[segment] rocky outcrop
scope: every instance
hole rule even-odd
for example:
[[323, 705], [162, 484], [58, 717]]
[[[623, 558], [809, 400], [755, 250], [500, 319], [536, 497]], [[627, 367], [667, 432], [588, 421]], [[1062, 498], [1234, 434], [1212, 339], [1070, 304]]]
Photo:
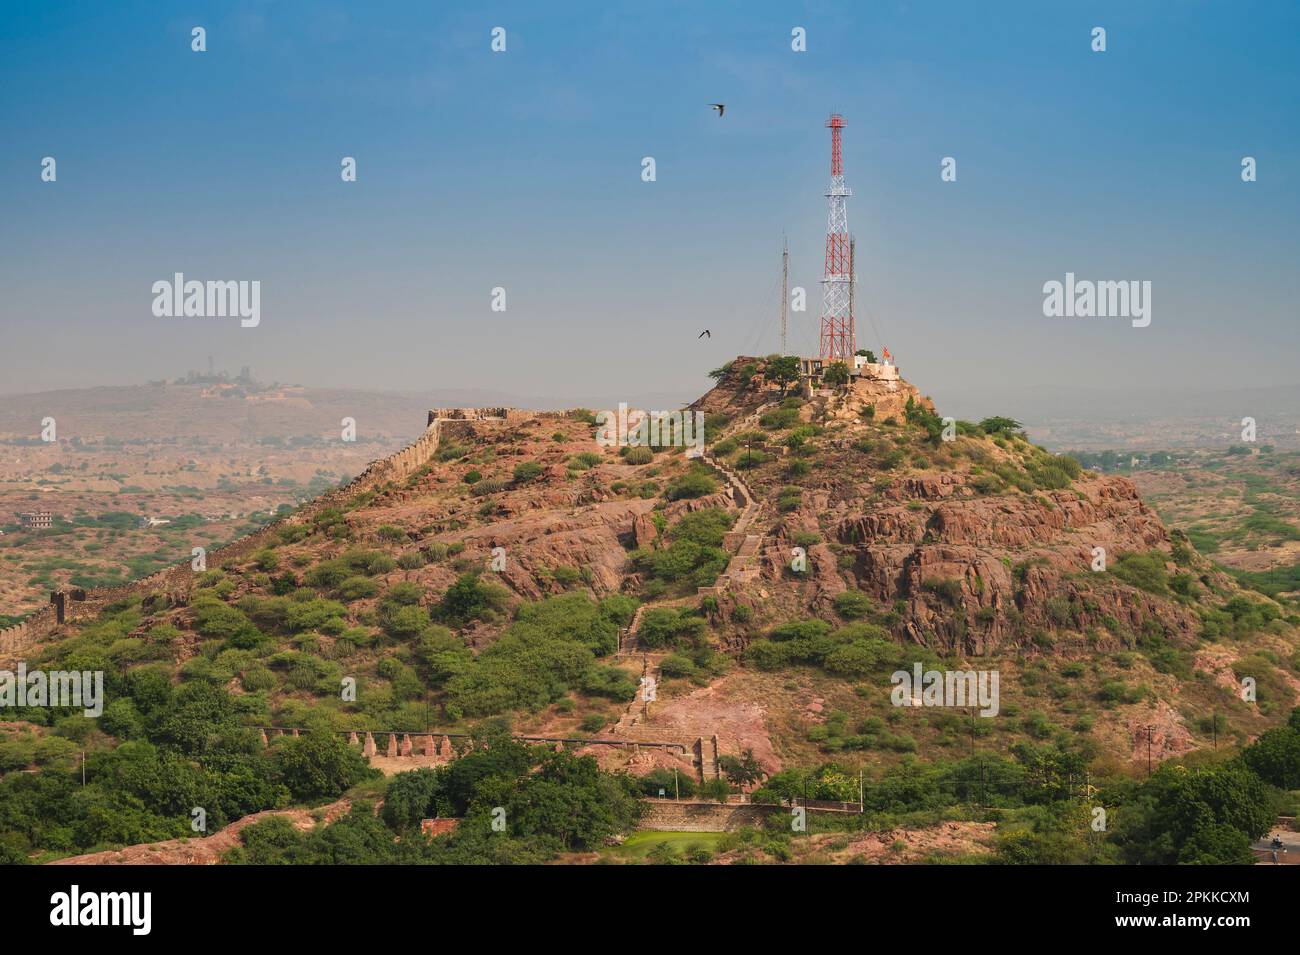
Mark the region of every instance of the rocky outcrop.
[[[810, 571], [817, 583], [811, 602], [818, 607], [850, 583], [890, 607], [901, 601], [905, 609], [897, 629], [900, 635], [938, 650], [984, 654], [1032, 643], [1042, 632], [1064, 627], [1073, 631], [1126, 629], [1136, 633], [1157, 623], [1173, 640], [1191, 642], [1199, 621], [1194, 613], [1173, 601], [1122, 586], [1112, 575], [1093, 572], [1094, 548], [1102, 548], [1110, 561], [1126, 552], [1169, 551], [1170, 539], [1158, 517], [1142, 502], [1132, 482], [1120, 477], [1085, 476], [1068, 490], [989, 497], [972, 495], [959, 474], [901, 479], [881, 494], [886, 503], [842, 518], [833, 528], [834, 539], [851, 561], [811, 560]], [[768, 577], [783, 576], [784, 567], [768, 564]]]

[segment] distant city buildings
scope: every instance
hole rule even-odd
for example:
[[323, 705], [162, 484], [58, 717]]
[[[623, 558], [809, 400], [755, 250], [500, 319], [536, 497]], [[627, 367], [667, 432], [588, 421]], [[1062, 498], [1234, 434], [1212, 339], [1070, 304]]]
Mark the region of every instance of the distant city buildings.
[[46, 530], [52, 528], [53, 516], [51, 512], [46, 510], [31, 511], [20, 514], [21, 527], [28, 530]]

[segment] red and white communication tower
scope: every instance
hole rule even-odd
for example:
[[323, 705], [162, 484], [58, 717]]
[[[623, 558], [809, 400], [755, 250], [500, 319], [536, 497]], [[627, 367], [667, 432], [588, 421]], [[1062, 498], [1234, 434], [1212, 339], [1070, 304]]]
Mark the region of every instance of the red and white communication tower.
[[827, 196], [829, 205], [820, 336], [820, 357], [825, 361], [842, 360], [851, 366], [856, 347], [851, 286], [853, 269], [850, 237], [848, 231], [846, 201], [852, 193], [844, 184], [841, 144], [841, 130], [846, 124], [841, 114], [832, 114], [826, 124], [832, 132], [831, 183]]

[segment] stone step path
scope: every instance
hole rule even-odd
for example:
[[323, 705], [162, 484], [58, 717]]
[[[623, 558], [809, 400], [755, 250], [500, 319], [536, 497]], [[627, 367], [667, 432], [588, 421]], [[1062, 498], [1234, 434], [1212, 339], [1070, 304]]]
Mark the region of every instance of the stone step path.
[[722, 774], [720, 765], [718, 739], [715, 734], [709, 739], [697, 738], [693, 748], [693, 762], [698, 774], [699, 782], [704, 783], [720, 778]]
[[[635, 695], [611, 731], [616, 735], [626, 735], [636, 726], [642, 723], [644, 719], [644, 703], [642, 699], [642, 689], [639, 685]], [[645, 672], [655, 681], [656, 687], [660, 684], [662, 677], [660, 663], [667, 653], [662, 652], [644, 654], [646, 659]], [[651, 708], [656, 704], [652, 700]]]
[[638, 641], [637, 637], [643, 616], [649, 605], [642, 603], [636, 610], [625, 635], [620, 632], [620, 644], [615, 656], [620, 657], [635, 654], [638, 648]]
[[[697, 595], [716, 593], [729, 587], [733, 584], [744, 584], [756, 579], [760, 573], [758, 558], [762, 547], [763, 535], [747, 533], [749, 528], [757, 517], [760, 506], [749, 487], [735, 470], [720, 460], [706, 452], [704, 456], [706, 461], [726, 477], [735, 499], [742, 505], [741, 513], [733, 527], [724, 537], [724, 546], [733, 554], [727, 566], [712, 587], [698, 587]], [[763, 406], [755, 413], [754, 420], [758, 417], [767, 406]]]

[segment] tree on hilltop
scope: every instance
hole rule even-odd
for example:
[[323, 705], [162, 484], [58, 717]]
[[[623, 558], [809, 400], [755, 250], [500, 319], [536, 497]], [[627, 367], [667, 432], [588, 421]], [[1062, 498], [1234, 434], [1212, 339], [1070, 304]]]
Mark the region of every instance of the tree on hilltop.
[[845, 386], [849, 383], [850, 375], [848, 366], [843, 361], [836, 361], [829, 365], [823, 372], [823, 383], [832, 387], [841, 387]]
[[799, 358], [795, 356], [779, 356], [769, 360], [765, 372], [767, 378], [780, 386], [782, 397], [786, 394], [790, 386], [798, 383], [800, 375]]

